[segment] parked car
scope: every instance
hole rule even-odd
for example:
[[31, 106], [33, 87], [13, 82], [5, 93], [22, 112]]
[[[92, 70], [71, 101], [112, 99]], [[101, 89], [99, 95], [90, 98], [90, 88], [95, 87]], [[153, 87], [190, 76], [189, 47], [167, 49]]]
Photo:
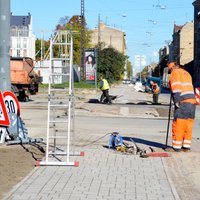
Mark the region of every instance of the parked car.
[[125, 79], [121, 82], [124, 84], [130, 84], [132, 82], [128, 79]]
[[137, 78], [136, 77], [132, 77], [131, 83], [134, 84], [137, 82]]

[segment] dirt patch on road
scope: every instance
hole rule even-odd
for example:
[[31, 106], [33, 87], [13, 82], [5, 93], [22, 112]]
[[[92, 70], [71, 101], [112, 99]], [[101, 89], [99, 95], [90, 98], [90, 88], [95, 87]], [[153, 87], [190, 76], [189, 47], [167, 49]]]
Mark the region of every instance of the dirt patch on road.
[[31, 171], [35, 166], [36, 160], [40, 160], [44, 157], [44, 153], [41, 152], [38, 148], [31, 145], [22, 145], [24, 146], [19, 145], [15, 145], [9, 146], [3, 145], [1, 146], [0, 147], [0, 199], [2, 199], [5, 194], [14, 186], [24, 178], [27, 174], [31, 172]]
[[[168, 117], [169, 115], [169, 107], [164, 108], [160, 107], [161, 108], [156, 108], [157, 111], [159, 115], [159, 117]], [[173, 117], [174, 116], [174, 112], [175, 111], [171, 110], [171, 115], [169, 116]]]

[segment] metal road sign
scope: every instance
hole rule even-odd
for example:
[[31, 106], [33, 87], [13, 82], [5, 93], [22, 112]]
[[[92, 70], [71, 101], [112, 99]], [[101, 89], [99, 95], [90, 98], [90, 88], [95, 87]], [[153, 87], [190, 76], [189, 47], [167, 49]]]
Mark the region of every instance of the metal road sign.
[[17, 98], [16, 97], [11, 91], [7, 91], [3, 93], [4, 100], [6, 108], [8, 113], [12, 113], [17, 115], [20, 116], [20, 105]]
[[2, 92], [0, 90], [0, 126], [8, 126], [10, 125], [10, 121], [8, 115], [5, 105]]

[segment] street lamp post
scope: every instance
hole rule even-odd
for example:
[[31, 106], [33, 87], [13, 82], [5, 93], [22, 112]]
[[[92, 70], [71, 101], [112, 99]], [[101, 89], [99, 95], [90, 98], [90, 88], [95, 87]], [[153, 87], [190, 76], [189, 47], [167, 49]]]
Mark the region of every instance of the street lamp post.
[[11, 90], [10, 71], [10, 0], [0, 0], [0, 91], [2, 91]]

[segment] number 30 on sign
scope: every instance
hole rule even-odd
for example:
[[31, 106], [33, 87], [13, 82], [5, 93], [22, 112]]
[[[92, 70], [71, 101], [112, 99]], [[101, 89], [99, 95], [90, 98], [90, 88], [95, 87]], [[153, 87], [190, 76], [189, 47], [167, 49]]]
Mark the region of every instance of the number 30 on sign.
[[18, 100], [15, 95], [11, 92], [9, 91], [4, 92], [3, 94], [5, 105], [6, 108], [8, 113], [10, 113], [17, 114], [19, 117], [20, 113], [20, 106]]

